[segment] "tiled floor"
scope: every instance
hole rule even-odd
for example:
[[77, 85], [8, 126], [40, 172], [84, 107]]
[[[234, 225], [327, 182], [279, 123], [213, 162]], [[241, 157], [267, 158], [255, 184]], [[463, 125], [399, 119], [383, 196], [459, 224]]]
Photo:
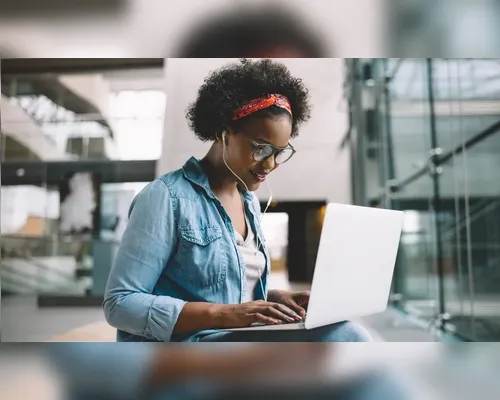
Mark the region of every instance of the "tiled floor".
[[[32, 296], [24, 296], [22, 297], [7, 297], [2, 299], [1, 306], [1, 341], [6, 342], [46, 341], [82, 326], [98, 322], [106, 323], [101, 308], [73, 308], [65, 307], [37, 308], [36, 297]], [[376, 341], [417, 342], [427, 342], [438, 341], [437, 337], [411, 322], [397, 311], [390, 309], [383, 313], [368, 317], [359, 320], [371, 333]], [[285, 275], [271, 275], [270, 287], [294, 290], [302, 290], [309, 289], [307, 285], [290, 284]]]

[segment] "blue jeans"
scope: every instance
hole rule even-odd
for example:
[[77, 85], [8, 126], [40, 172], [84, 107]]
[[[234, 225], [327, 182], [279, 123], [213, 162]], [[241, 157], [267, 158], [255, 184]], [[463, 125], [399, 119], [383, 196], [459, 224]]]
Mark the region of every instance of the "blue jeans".
[[260, 331], [233, 331], [227, 332], [221, 331], [211, 332], [197, 339], [201, 342], [371, 342], [372, 338], [367, 330], [359, 324], [348, 321], [338, 323], [324, 326], [309, 330], [303, 329], [304, 330]]

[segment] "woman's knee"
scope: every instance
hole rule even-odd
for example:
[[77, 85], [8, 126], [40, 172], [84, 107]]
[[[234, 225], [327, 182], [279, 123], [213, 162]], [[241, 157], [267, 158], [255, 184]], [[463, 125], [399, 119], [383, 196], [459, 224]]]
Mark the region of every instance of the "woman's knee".
[[335, 342], [369, 342], [373, 341], [373, 340], [369, 332], [361, 325], [357, 323], [349, 321], [346, 321], [334, 324], [324, 327], [327, 331], [326, 336], [324, 341]]

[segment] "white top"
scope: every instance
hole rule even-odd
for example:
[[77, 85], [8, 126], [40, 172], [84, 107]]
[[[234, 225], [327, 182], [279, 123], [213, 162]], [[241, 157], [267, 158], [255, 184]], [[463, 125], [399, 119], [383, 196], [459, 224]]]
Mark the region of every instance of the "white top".
[[259, 277], [264, 273], [265, 267], [265, 257], [263, 253], [257, 249], [257, 242], [254, 233], [248, 220], [245, 214], [245, 218], [247, 226], [247, 236], [245, 240], [239, 233], [235, 231], [236, 242], [246, 267], [246, 292], [243, 299], [244, 302], [254, 301], [254, 292], [256, 287], [259, 283]]

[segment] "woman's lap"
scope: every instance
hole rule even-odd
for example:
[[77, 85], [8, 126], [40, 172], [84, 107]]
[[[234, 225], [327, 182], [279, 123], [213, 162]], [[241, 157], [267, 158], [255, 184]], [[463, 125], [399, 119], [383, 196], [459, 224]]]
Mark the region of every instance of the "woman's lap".
[[201, 342], [368, 342], [373, 340], [367, 330], [359, 324], [348, 321], [338, 323], [309, 330], [305, 330], [255, 331], [218, 331], [201, 336], [197, 339]]

